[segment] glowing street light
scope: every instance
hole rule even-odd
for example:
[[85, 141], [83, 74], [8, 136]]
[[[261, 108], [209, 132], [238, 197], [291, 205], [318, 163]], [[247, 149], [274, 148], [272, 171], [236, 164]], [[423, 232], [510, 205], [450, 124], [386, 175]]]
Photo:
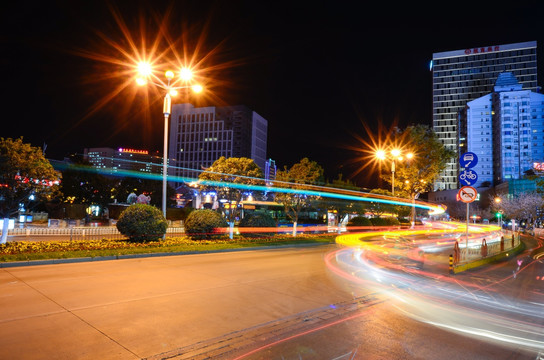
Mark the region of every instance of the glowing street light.
[[[380, 160], [384, 160], [388, 159], [391, 160], [392, 186], [392, 195], [395, 196], [395, 175], [396, 161], [402, 161], [403, 159], [401, 150], [396, 148], [391, 150], [388, 154], [385, 150], [381, 149], [376, 150], [375, 157]], [[410, 152], [405, 154], [407, 159], [412, 159], [414, 155]]]
[[[502, 212], [500, 209], [498, 212], [497, 210], [496, 216], [498, 219], [498, 224], [501, 229], [502, 229]], [[497, 205], [498, 204], [503, 200], [498, 196], [497, 195], [494, 199], [494, 201]]]
[[146, 77], [150, 76], [152, 73], [152, 69], [151, 64], [150, 64], [146, 62], [140, 62], [137, 67], [138, 68], [138, 72], [141, 76]]
[[188, 68], [182, 68], [180, 71], [180, 77], [183, 81], [187, 81], [191, 80], [192, 76], [192, 71]]
[[201, 85], [197, 84], [196, 84], [191, 87], [192, 91], [196, 93], [201, 93], [203, 91], [203, 87]]
[[178, 95], [178, 90], [191, 88], [193, 92], [198, 93], [203, 92], [203, 87], [198, 84], [188, 84], [193, 77], [191, 69], [185, 67], [180, 69], [179, 78], [175, 79], [175, 74], [171, 69], [165, 72], [166, 83], [154, 74], [151, 64], [145, 62], [141, 62], [137, 66], [139, 77], [136, 78], [136, 83], [140, 86], [144, 86], [149, 83], [165, 91], [163, 106], [164, 124], [164, 137], [163, 160], [163, 164], [162, 209], [164, 217], [166, 218], [167, 177], [168, 142], [168, 120], [171, 113], [171, 97]]

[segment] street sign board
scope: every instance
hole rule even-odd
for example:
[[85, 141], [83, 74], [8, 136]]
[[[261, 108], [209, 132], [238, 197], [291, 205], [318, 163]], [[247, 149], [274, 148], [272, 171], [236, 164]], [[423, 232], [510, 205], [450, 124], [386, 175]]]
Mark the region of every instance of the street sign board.
[[478, 162], [478, 158], [476, 154], [472, 152], [467, 152], [463, 154], [462, 154], [460, 158], [459, 163], [461, 168], [472, 168], [476, 166]]
[[466, 203], [470, 203], [476, 200], [477, 196], [477, 190], [474, 188], [470, 186], [464, 186], [459, 190], [458, 194], [458, 198], [463, 202]]
[[470, 186], [476, 183], [478, 179], [478, 175], [477, 174], [474, 170], [470, 169], [466, 169], [462, 171], [461, 171], [459, 175], [459, 181], [461, 185], [466, 186]]

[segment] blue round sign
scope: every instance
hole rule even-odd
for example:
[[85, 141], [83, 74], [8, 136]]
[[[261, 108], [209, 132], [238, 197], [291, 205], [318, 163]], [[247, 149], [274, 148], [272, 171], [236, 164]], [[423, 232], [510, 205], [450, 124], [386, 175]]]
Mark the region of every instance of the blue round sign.
[[462, 154], [459, 160], [460, 167], [463, 168], [472, 168], [476, 166], [478, 162], [478, 158], [476, 154], [472, 152], [467, 152], [463, 154]]
[[466, 169], [462, 171], [461, 171], [459, 175], [459, 182], [464, 186], [470, 186], [476, 183], [478, 179], [478, 176], [476, 172], [471, 169]]

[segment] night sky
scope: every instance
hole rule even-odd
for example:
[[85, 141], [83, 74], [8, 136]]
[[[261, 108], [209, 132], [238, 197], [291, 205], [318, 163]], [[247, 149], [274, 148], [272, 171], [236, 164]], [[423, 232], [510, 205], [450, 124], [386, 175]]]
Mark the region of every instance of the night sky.
[[354, 149], [369, 149], [363, 142], [396, 125], [402, 127], [417, 123], [432, 125], [432, 82], [429, 62], [434, 52], [529, 41], [538, 42], [539, 85], [543, 86], [544, 60], [544, 1], [516, 1], [504, 6], [485, 1], [480, 7], [472, 2], [436, 2], [431, 6], [400, 5], [384, 1], [367, 8], [367, 2], [331, 1], [127, 1], [107, 2], [97, 1], [28, 1], [2, 6], [2, 84], [3, 116], [0, 137], [20, 137], [36, 146], [47, 144], [46, 158], [59, 159], [73, 153], [82, 153], [85, 147], [129, 147], [162, 151], [163, 127], [161, 94], [150, 89], [148, 103], [143, 89], [138, 89], [131, 81], [129, 57], [134, 57], [129, 38], [140, 48], [144, 38], [148, 52], [158, 37], [157, 55], [166, 50], [164, 60], [173, 59], [174, 51], [181, 59], [195, 55], [206, 90], [206, 96], [188, 98], [196, 106], [246, 105], [268, 120], [268, 154], [280, 167], [289, 166], [306, 156], [325, 167], [326, 177], [331, 180], [341, 173], [361, 186], [373, 186], [377, 176], [367, 170], [355, 176], [363, 154]]

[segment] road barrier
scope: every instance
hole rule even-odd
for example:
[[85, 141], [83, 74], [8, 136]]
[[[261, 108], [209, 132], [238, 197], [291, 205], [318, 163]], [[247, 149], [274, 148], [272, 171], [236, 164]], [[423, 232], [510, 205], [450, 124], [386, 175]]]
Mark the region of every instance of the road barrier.
[[[513, 232], [504, 230], [494, 238], [483, 238], [480, 244], [469, 243], [468, 247], [460, 248], [458, 240], [454, 246], [453, 253], [450, 257], [450, 273], [456, 273], [474, 267], [482, 265], [488, 262], [509, 256], [512, 252], [520, 247], [520, 236], [519, 232]], [[511, 241], [505, 243], [505, 236], [511, 238]], [[460, 244], [464, 244], [463, 240]]]

